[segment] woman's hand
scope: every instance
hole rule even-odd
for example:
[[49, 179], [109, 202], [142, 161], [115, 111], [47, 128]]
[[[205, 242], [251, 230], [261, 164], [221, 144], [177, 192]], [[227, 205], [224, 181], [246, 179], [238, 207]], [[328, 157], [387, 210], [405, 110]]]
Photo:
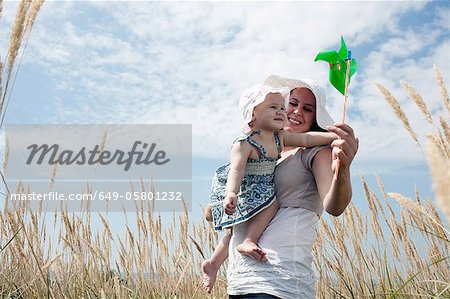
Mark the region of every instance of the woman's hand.
[[[333, 148], [330, 155], [330, 149], [325, 148], [315, 155], [313, 166], [313, 171], [319, 193], [323, 201], [323, 207], [328, 213], [334, 216], [338, 216], [342, 214], [350, 202], [352, 195], [352, 191], [350, 175], [350, 166], [358, 150], [359, 139], [355, 137], [353, 130], [349, 125], [340, 123], [326, 128], [340, 137], [340, 139], [334, 140], [331, 145]], [[336, 171], [338, 158], [340, 161], [340, 166], [337, 178], [332, 174]]]
[[348, 170], [358, 150], [359, 144], [359, 138], [355, 137], [353, 129], [347, 124], [339, 123], [335, 125], [327, 127], [328, 131], [333, 132], [340, 137], [331, 143], [331, 145], [333, 147], [332, 154], [333, 163], [332, 164], [332, 170], [335, 171], [337, 163], [337, 159], [341, 160], [340, 161], [340, 169]]

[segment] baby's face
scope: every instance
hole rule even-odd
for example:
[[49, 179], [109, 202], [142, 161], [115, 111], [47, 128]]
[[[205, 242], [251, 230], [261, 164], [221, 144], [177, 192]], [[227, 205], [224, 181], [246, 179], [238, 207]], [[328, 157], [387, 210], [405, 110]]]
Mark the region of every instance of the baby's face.
[[285, 109], [285, 102], [283, 97], [278, 93], [269, 93], [263, 102], [254, 108], [254, 119], [252, 129], [255, 130], [267, 130], [274, 131], [281, 130], [285, 123], [286, 118]]

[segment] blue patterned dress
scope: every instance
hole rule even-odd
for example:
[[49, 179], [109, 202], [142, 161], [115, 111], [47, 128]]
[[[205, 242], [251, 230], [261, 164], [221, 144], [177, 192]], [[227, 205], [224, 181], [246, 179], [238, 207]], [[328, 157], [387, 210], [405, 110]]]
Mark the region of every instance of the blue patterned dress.
[[280, 157], [281, 151], [281, 146], [277, 131], [273, 134], [276, 144], [279, 158], [267, 157], [265, 148], [251, 137], [260, 132], [255, 130], [250, 134], [237, 138], [235, 142], [248, 142], [258, 150], [259, 154], [259, 159], [248, 159], [245, 172], [237, 198], [237, 203], [236, 212], [232, 215], [227, 215], [223, 207], [223, 202], [225, 198], [225, 192], [230, 163], [222, 166], [217, 169], [213, 178], [210, 197], [210, 206], [215, 230], [221, 230], [246, 221], [254, 216], [269, 206], [275, 199], [274, 173], [277, 161]]

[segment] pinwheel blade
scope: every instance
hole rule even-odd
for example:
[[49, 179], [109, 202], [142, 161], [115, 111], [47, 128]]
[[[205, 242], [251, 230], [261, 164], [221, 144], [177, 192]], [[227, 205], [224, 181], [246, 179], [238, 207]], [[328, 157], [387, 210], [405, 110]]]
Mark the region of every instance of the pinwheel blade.
[[328, 51], [324, 51], [319, 53], [316, 57], [314, 61], [322, 60], [333, 64], [337, 63], [338, 59], [338, 54], [336, 51], [332, 50]]
[[330, 68], [329, 75], [329, 80], [332, 85], [342, 94], [344, 95], [345, 93], [345, 75], [343, 75], [341, 71], [336, 68]]
[[352, 59], [350, 63], [350, 67], [349, 76], [350, 77], [356, 72], [358, 68], [358, 64], [356, 60], [354, 59]]
[[342, 36], [341, 37], [341, 47], [338, 53], [339, 59], [344, 60], [348, 58], [347, 55], [348, 57], [348, 51], [346, 45]]

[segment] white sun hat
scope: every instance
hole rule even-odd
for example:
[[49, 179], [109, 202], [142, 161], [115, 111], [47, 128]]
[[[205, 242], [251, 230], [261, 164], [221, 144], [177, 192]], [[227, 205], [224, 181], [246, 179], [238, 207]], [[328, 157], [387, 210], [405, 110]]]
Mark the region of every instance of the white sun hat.
[[329, 114], [326, 109], [326, 95], [324, 90], [318, 84], [311, 80], [307, 79], [301, 79], [299, 80], [286, 78], [275, 75], [272, 75], [266, 79], [264, 84], [269, 85], [275, 88], [286, 87], [291, 91], [297, 88], [306, 88], [310, 90], [314, 95], [316, 99], [316, 119], [317, 123], [322, 129], [326, 130], [326, 126], [331, 125], [335, 123], [331, 116]]
[[278, 87], [271, 86], [266, 84], [256, 84], [246, 90], [245, 89], [240, 98], [239, 104], [239, 108], [243, 116], [244, 124], [242, 130], [242, 132], [246, 134], [251, 131], [249, 124], [252, 120], [253, 115], [253, 111], [255, 107], [263, 102], [269, 93], [277, 93], [281, 94], [284, 99], [284, 104], [286, 108], [289, 101], [290, 89], [282, 86]]

